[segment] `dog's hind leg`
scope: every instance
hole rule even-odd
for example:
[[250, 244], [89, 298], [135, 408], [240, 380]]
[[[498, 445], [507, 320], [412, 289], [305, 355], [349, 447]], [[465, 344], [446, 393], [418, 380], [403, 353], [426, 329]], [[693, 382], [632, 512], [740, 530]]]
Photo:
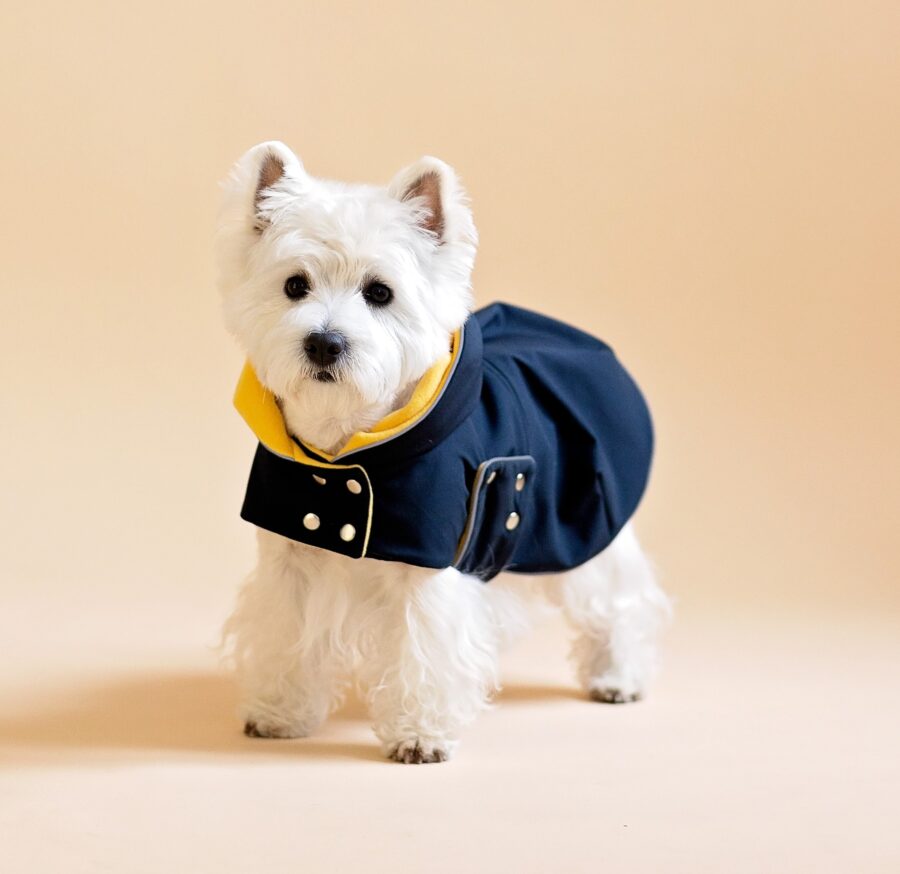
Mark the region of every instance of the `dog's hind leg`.
[[554, 579], [548, 595], [562, 607], [567, 618], [577, 632], [572, 651], [580, 683], [592, 699], [607, 703], [621, 703], [638, 700], [644, 695], [656, 667], [658, 632], [671, 611], [668, 598], [657, 584], [652, 566], [629, 524], [605, 550], [587, 563]]

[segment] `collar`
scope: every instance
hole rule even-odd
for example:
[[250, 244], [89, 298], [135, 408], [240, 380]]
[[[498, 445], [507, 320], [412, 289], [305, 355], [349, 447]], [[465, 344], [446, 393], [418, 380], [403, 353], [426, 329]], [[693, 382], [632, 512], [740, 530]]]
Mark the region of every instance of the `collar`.
[[275, 395], [262, 385], [249, 361], [244, 366], [234, 396], [235, 407], [266, 449], [282, 457], [316, 467], [329, 467], [353, 455], [355, 464], [364, 461], [377, 463], [421, 454], [448, 436], [472, 411], [479, 400], [482, 375], [482, 338], [478, 321], [472, 315], [452, 337], [450, 354], [431, 367], [419, 381], [408, 403], [385, 417], [370, 430], [354, 433], [340, 450], [332, 455], [293, 439], [289, 433]]

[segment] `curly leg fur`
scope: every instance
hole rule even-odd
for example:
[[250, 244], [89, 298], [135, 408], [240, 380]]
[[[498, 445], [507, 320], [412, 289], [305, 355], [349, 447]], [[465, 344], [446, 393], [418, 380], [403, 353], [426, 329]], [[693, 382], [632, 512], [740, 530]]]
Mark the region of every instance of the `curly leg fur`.
[[292, 551], [286, 542], [279, 543], [273, 535], [261, 534], [258, 567], [241, 591], [236, 609], [226, 624], [224, 634], [231, 647], [241, 694], [241, 714], [246, 735], [255, 737], [282, 738], [304, 737], [314, 731], [340, 699], [340, 654], [329, 649], [326, 629], [316, 628], [309, 609], [309, 581], [296, 572]]
[[[393, 563], [349, 559], [303, 546], [266, 532], [259, 532], [260, 558], [256, 574], [247, 582], [225, 630], [234, 657], [242, 695], [241, 712], [248, 736], [291, 738], [311, 734], [338, 702], [353, 674], [365, 690], [376, 732], [386, 756], [403, 763], [443, 762], [454, 753], [461, 729], [479, 714], [497, 685], [497, 657], [500, 644], [523, 627], [523, 583], [487, 586], [450, 568], [439, 572]], [[548, 580], [550, 597], [558, 602], [579, 633], [572, 650], [581, 684], [593, 699], [611, 703], [636, 700], [644, 693], [656, 663], [655, 636], [670, 607], [656, 583], [649, 563], [630, 529], [626, 529], [605, 552], [581, 568]]]
[[496, 685], [498, 635], [489, 601], [484, 598], [480, 583], [451, 569], [436, 573], [409, 568], [402, 583], [394, 582], [386, 630], [375, 658], [365, 665], [360, 677], [370, 690], [368, 696], [376, 733], [387, 756], [403, 763], [442, 762], [453, 754], [461, 728], [472, 721], [483, 708]]
[[310, 734], [341, 699], [341, 693], [354, 672], [367, 694], [376, 733], [387, 756], [405, 763], [442, 762], [453, 753], [460, 729], [475, 718], [496, 686], [496, 661], [501, 622], [494, 607], [502, 598], [484, 598], [482, 584], [451, 569], [438, 572], [392, 563], [352, 560], [309, 548], [261, 530], [259, 567], [241, 591], [237, 608], [226, 624], [225, 635], [234, 657], [242, 696], [241, 711], [247, 736], [292, 738]]

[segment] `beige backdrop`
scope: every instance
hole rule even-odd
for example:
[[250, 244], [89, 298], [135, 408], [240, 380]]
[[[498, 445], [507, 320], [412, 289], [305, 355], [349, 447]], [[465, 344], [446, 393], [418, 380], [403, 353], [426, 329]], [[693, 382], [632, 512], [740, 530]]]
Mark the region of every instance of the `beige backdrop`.
[[[289, 142], [313, 174], [377, 182], [425, 152], [454, 164], [470, 192], [482, 240], [475, 280], [478, 303], [505, 299], [578, 323], [612, 343], [645, 389], [655, 413], [659, 447], [652, 483], [637, 523], [680, 607], [660, 698], [688, 712], [710, 687], [709, 671], [742, 651], [738, 681], [725, 666], [716, 677], [734, 733], [732, 751], [745, 748], [744, 696], [790, 703], [811, 734], [842, 722], [841, 699], [874, 710], [856, 715], [858, 732], [825, 741], [804, 782], [814, 806], [854, 769], [857, 781], [837, 793], [862, 797], [847, 843], [828, 844], [847, 812], [790, 807], [771, 818], [807, 813], [819, 825], [805, 848], [853, 868], [852, 847], [870, 846], [870, 871], [897, 860], [895, 837], [877, 829], [884, 787], [897, 777], [896, 749], [876, 744], [895, 720], [900, 508], [898, 369], [900, 362], [900, 7], [896, 2], [472, 3], [218, 2], [4, 4], [0, 17], [2, 319], [0, 345], [3, 378], [0, 537], [7, 670], [3, 671], [7, 738], [17, 755], [39, 761], [16, 786], [14, 824], [25, 854], [69, 847], [120, 870], [145, 870], [118, 857], [114, 839], [46, 799], [90, 795], [67, 769], [77, 759], [130, 749], [138, 724], [161, 718], [136, 687], [82, 710], [54, 711], [55, 688], [73, 689], [131, 668], [151, 670], [159, 702], [176, 710], [205, 691], [160, 670], [176, 663], [211, 677], [214, 631], [252, 557], [253, 537], [237, 515], [253, 441], [229, 405], [241, 359], [220, 324], [210, 253], [218, 181], [244, 149], [266, 138]], [[580, 804], [564, 819], [569, 871], [611, 859], [639, 861], [617, 833], [600, 835], [597, 811]], [[663, 840], [654, 846], [692, 871], [718, 851], [718, 870], [738, 869], [734, 843], [705, 841], [685, 825], [682, 856]], [[415, 796], [430, 776], [394, 777], [419, 837], [390, 845], [396, 867], [425, 849], [429, 820]], [[363, 811], [348, 809], [337, 795], [330, 822], [343, 817], [341, 853], [357, 849], [377, 868]], [[777, 771], [723, 825], [758, 835], [760, 809], [785, 792]], [[514, 723], [515, 746], [484, 747], [486, 760], [507, 756], [523, 765], [559, 745], [522, 737]], [[210, 821], [205, 847], [220, 843], [242, 816], [239, 806]], [[144, 764], [171, 757], [173, 722], [153, 736]], [[651, 747], [667, 749], [675, 730], [645, 709]], [[221, 773], [249, 754], [237, 734], [221, 741]], [[516, 665], [532, 685], [541, 646], [522, 644]], [[502, 820], [509, 836], [547, 813], [538, 806]], [[534, 739], [563, 703], [535, 701]], [[210, 730], [232, 718], [225, 680], [211, 718]], [[139, 841], [134, 822], [159, 815], [159, 809], [122, 814], [121, 833]], [[517, 868], [555, 860], [550, 834]], [[115, 816], [107, 788], [93, 784], [96, 818]], [[253, 838], [222, 858], [253, 870]], [[826, 770], [850, 749], [869, 757], [837, 775]], [[135, 798], [150, 791], [129, 771], [115, 790]], [[668, 797], [654, 781], [667, 762], [647, 772], [642, 798]], [[265, 780], [244, 769], [242, 794], [265, 793]], [[472, 812], [462, 798], [447, 819], [464, 831]], [[58, 845], [41, 840], [50, 821], [70, 823]], [[797, 762], [772, 728], [772, 761]], [[292, 847], [276, 840], [270, 870], [294, 857]], [[721, 779], [726, 788], [758, 772], [758, 761]], [[689, 815], [675, 797], [654, 823]], [[83, 743], [67, 746], [66, 720], [82, 725]], [[469, 742], [469, 768], [478, 760], [480, 723]], [[613, 719], [575, 708], [577, 719]], [[702, 796], [694, 822], [708, 819]], [[784, 852], [801, 852], [786, 832]], [[695, 765], [680, 759], [688, 783]]]

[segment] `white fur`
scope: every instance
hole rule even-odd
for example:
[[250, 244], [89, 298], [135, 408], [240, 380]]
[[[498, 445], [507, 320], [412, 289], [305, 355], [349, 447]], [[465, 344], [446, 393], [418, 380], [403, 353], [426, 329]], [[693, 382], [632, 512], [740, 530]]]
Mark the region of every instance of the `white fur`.
[[[425, 158], [401, 171], [387, 187], [352, 185], [312, 178], [286, 146], [272, 141], [252, 148], [238, 163], [226, 183], [217, 239], [219, 278], [227, 324], [250, 359], [261, 381], [278, 397], [289, 431], [305, 442], [331, 452], [405, 402], [420, 376], [448, 350], [449, 335], [463, 323], [471, 308], [470, 279], [477, 239], [466, 198], [452, 169], [435, 158]], [[364, 691], [385, 754], [403, 762], [442, 761], [453, 752], [461, 730], [484, 708], [497, 685], [497, 656], [500, 645], [524, 620], [525, 581], [486, 585], [451, 568], [439, 571], [368, 559], [354, 560], [259, 530], [259, 562], [225, 628], [242, 689], [242, 714], [250, 733], [268, 737], [300, 737], [315, 730], [354, 678]], [[655, 666], [655, 634], [669, 606], [632, 531], [628, 526], [600, 556], [567, 574], [542, 578], [549, 597], [561, 606], [578, 633], [573, 652], [582, 686], [595, 698], [606, 701], [633, 700], [643, 694]], [[335, 382], [319, 382], [301, 350], [308, 332], [338, 330], [349, 340], [349, 355], [335, 369]], [[439, 179], [440, 231], [426, 229], [433, 201], [408, 195], [425, 174]], [[360, 292], [364, 281], [374, 277], [392, 287], [395, 299], [385, 308], [369, 307]], [[298, 271], [309, 275], [312, 290], [304, 300], [292, 301], [282, 292], [285, 279]], [[282, 178], [257, 196], [262, 162], [273, 155], [284, 165]]]

